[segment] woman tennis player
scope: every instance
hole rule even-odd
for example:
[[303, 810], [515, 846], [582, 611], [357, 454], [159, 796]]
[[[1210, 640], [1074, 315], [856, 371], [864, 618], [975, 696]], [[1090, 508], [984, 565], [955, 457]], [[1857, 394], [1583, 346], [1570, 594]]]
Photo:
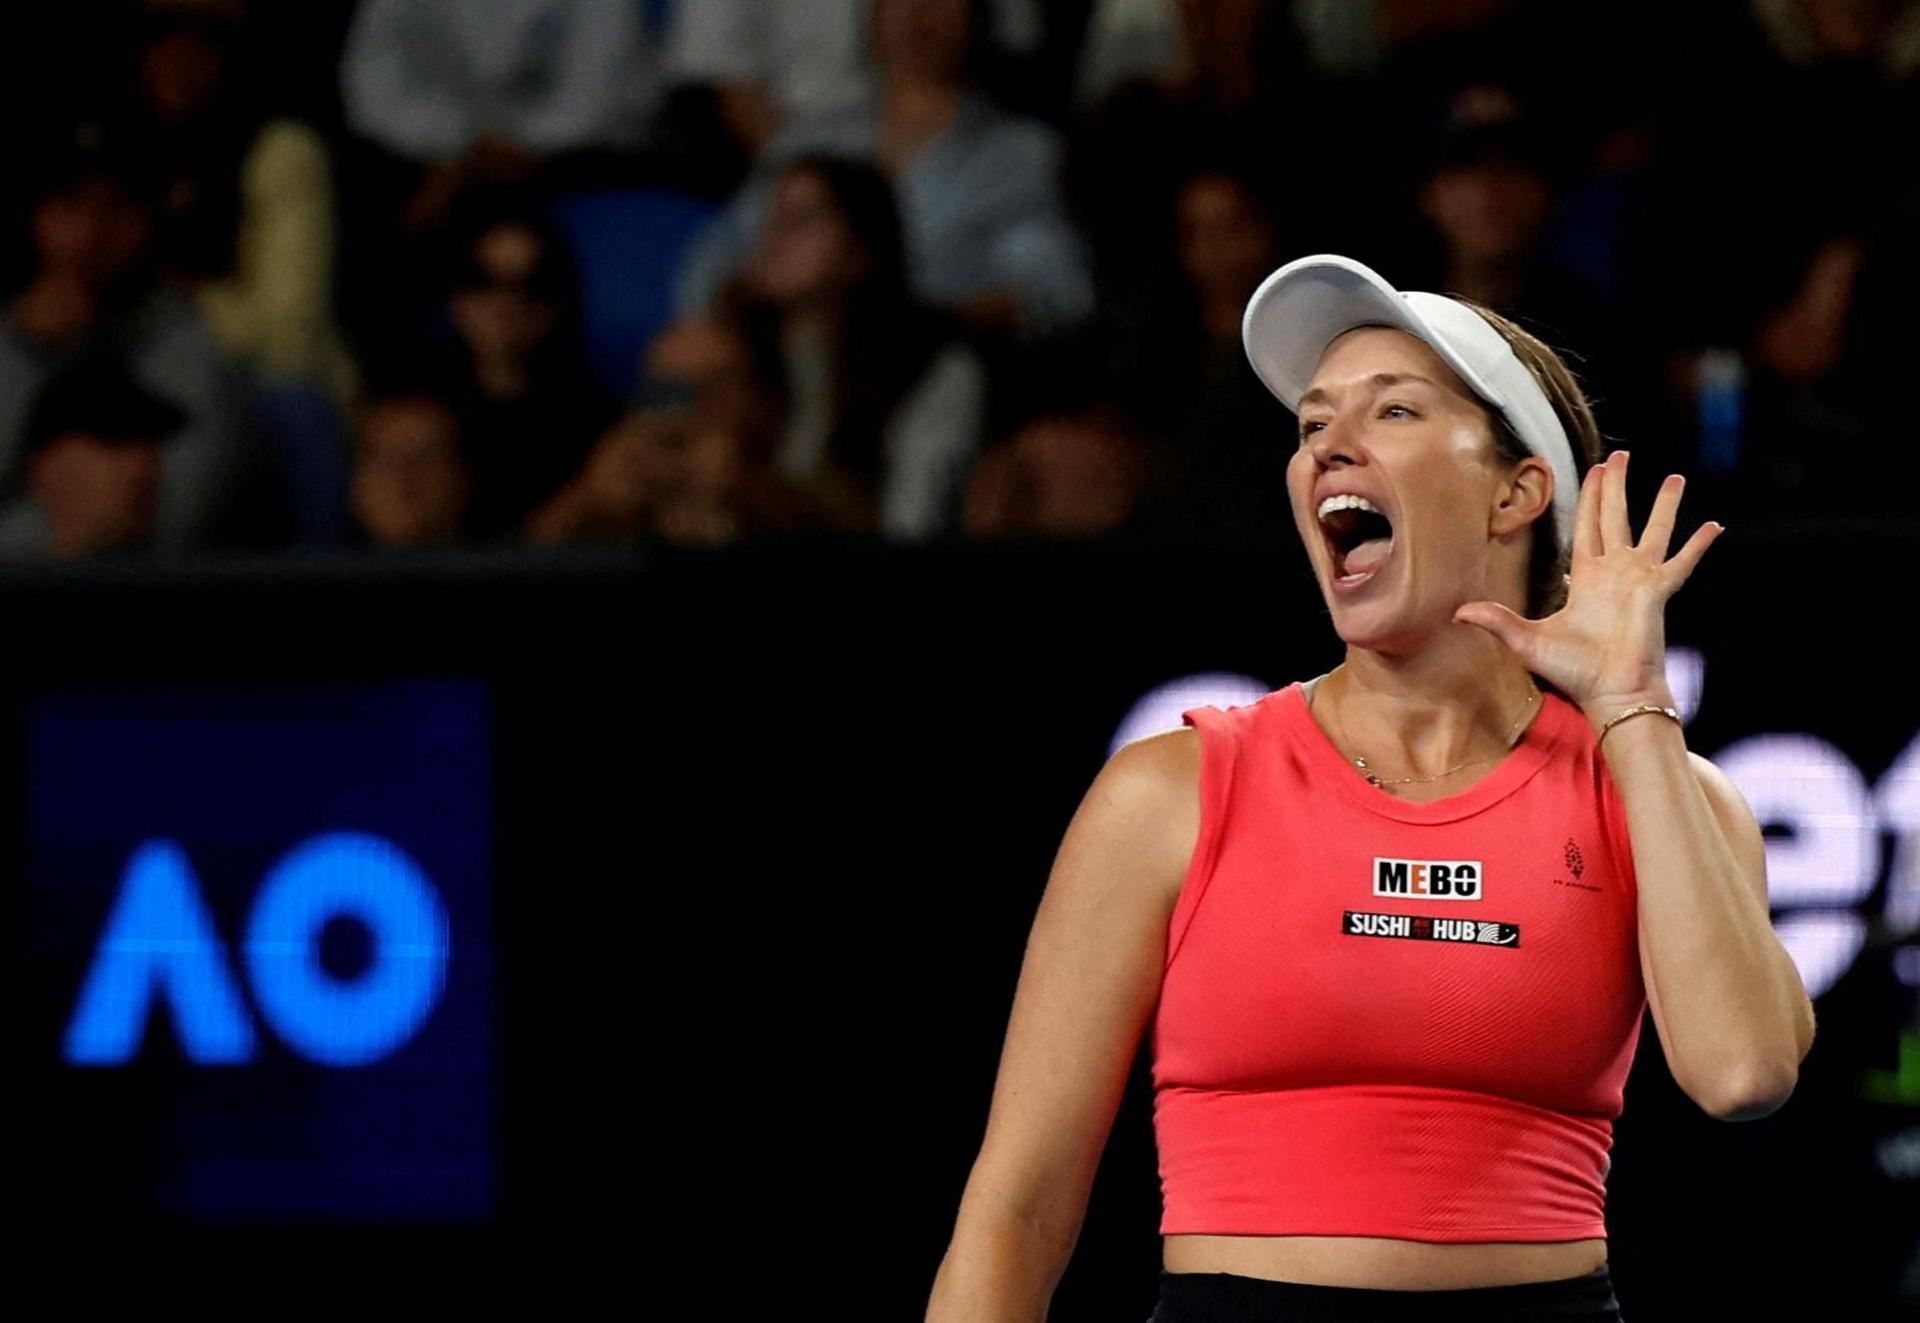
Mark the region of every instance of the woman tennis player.
[[1186, 710], [1181, 728], [1125, 745], [1095, 778], [1065, 833], [1027, 945], [985, 1135], [928, 1306], [929, 1323], [1040, 1321], [1074, 1248], [1093, 1178], [1143, 1031], [1150, 1025], [1164, 1251], [1153, 1323], [1437, 1319], [1617, 1319], [1603, 1215], [1612, 1131], [1647, 1005], [1678, 1083], [1711, 1117], [1735, 1121], [1769, 1114], [1792, 1092], [1815, 1026], [1800, 976], [1769, 925], [1762, 832], [1726, 774], [1689, 749], [1664, 674], [1664, 607], [1723, 529], [1709, 522], [1668, 556], [1684, 479], [1667, 477], [1636, 540], [1627, 511], [1625, 451], [1606, 457], [1587, 401], [1554, 351], [1498, 315], [1453, 298], [1397, 290], [1353, 260], [1317, 255], [1273, 272], [1247, 306], [1242, 335], [1254, 370], [1300, 420], [1288, 476], [1292, 512], [1346, 655], [1339, 667], [1241, 706]]

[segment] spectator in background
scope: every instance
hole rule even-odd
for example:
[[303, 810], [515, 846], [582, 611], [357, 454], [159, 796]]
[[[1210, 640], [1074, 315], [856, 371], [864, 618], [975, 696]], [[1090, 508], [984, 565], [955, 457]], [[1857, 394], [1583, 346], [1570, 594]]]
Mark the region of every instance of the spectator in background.
[[1434, 145], [1417, 192], [1418, 208], [1435, 241], [1438, 282], [1435, 286], [1504, 312], [1513, 310], [1541, 277], [1541, 243], [1552, 209], [1553, 195], [1544, 146], [1530, 136], [1514, 95], [1495, 83], [1460, 88], [1449, 98], [1434, 134]]
[[1092, 310], [1092, 286], [1077, 239], [1066, 223], [1056, 188], [1058, 143], [1043, 123], [997, 110], [979, 91], [975, 75], [987, 39], [984, 0], [875, 0], [871, 18], [877, 90], [855, 105], [796, 118], [772, 137], [752, 180], [690, 253], [679, 284], [681, 312], [692, 315], [709, 306], [755, 242], [781, 172], [797, 155], [825, 152], [871, 161], [883, 169], [898, 190], [910, 274], [916, 294], [982, 330], [1041, 336], [1075, 325]]
[[161, 472], [161, 449], [187, 419], [182, 409], [139, 387], [120, 363], [104, 355], [76, 362], [51, 377], [30, 409], [21, 438], [28, 493], [44, 519], [45, 539], [29, 550], [61, 560], [134, 552], [147, 548], [153, 534]]
[[137, 90], [127, 120], [138, 150], [158, 178], [160, 204], [155, 253], [164, 272], [191, 288], [221, 347], [263, 381], [314, 384], [343, 405], [353, 390], [354, 369], [332, 318], [334, 211], [328, 151], [320, 136], [303, 123], [264, 114], [258, 71], [250, 71], [244, 55], [244, 6], [151, 4], [142, 22], [131, 86]]
[[1334, 77], [1357, 78], [1379, 74], [1401, 50], [1464, 34], [1481, 35], [1512, 11], [1527, 7], [1513, 0], [1295, 0], [1295, 16], [1315, 65]]
[[1146, 448], [1123, 410], [1110, 403], [1098, 402], [1044, 411], [984, 454], [968, 483], [963, 528], [969, 539], [1013, 537], [1074, 538], [1108, 537], [1133, 529], [1146, 478]]
[[641, 0], [363, 0], [347, 33], [339, 73], [345, 123], [355, 136], [342, 152], [345, 243], [342, 254], [341, 313], [362, 362], [387, 363], [413, 350], [412, 330], [438, 308], [433, 257], [470, 196], [513, 189], [553, 193], [569, 178], [603, 179], [622, 157], [642, 151], [659, 93], [657, 63]]
[[[1874, 443], [1876, 379], [1898, 382], [1906, 355], [1904, 322], [1872, 315], [1881, 292], [1865, 273], [1891, 274], [1901, 240], [1888, 223], [1920, 174], [1897, 146], [1911, 142], [1917, 126], [1920, 7], [1877, 0], [1754, 0], [1711, 33], [1713, 60], [1699, 62], [1664, 113], [1642, 225], [1636, 233], [1634, 294], [1666, 355], [1666, 427], [1677, 435], [1698, 438], [1702, 467], [1726, 468], [1726, 503], [1734, 507], [1804, 507], [1815, 500], [1854, 510], [1871, 501], [1824, 459], [1837, 450], [1855, 455]], [[1739, 428], [1710, 430], [1699, 423], [1723, 391], [1738, 396]]]
[[658, 540], [687, 545], [716, 545], [736, 542], [752, 530], [746, 505], [744, 469], [748, 461], [742, 437], [688, 404], [661, 404], [631, 409], [601, 437], [582, 472], [529, 523], [531, 540], [628, 543]]
[[429, 390], [400, 388], [379, 391], [363, 404], [356, 431], [351, 481], [351, 506], [365, 545], [389, 548], [445, 547], [465, 542], [475, 493], [474, 471], [462, 443], [459, 416], [452, 406]]
[[1170, 196], [1175, 262], [1130, 302], [1115, 301], [1109, 325], [1115, 391], [1154, 439], [1141, 523], [1157, 537], [1276, 547], [1294, 535], [1286, 518], [1285, 468], [1290, 452], [1291, 417], [1248, 369], [1239, 331], [1247, 300], [1262, 279], [1289, 257], [1266, 176], [1227, 152], [1195, 159]]
[[1428, 276], [1414, 284], [1472, 300], [1521, 322], [1567, 355], [1591, 397], [1605, 404], [1625, 428], [1646, 388], [1634, 371], [1614, 309], [1578, 277], [1557, 263], [1548, 242], [1557, 202], [1555, 161], [1551, 147], [1512, 89], [1494, 81], [1478, 81], [1450, 90], [1431, 130], [1426, 166], [1416, 189], [1416, 207], [1426, 229]]
[[[1906, 382], [1912, 359], [1912, 310], [1920, 301], [1920, 178], [1912, 178], [1898, 207], [1867, 233], [1848, 291], [1848, 321], [1844, 328], [1847, 376], [1837, 384], [1857, 390], [1856, 404], [1865, 424], [1859, 452], [1877, 477], [1870, 498], [1879, 511], [1912, 519], [1915, 487], [1920, 486], [1920, 448], [1911, 443], [1911, 403]], [[1833, 472], [1822, 485], [1835, 496], [1845, 479]], [[1857, 502], [1861, 495], [1856, 485], [1843, 499]]]
[[775, 383], [764, 381], [745, 327], [736, 318], [681, 322], [660, 336], [646, 354], [640, 399], [598, 441], [584, 468], [528, 521], [529, 538], [536, 542], [723, 544], [767, 534], [831, 530], [832, 524], [813, 506], [805, 489], [773, 472], [771, 458], [783, 417]]
[[517, 537], [528, 514], [578, 471], [595, 439], [616, 413], [584, 369], [577, 328], [576, 285], [563, 239], [537, 206], [517, 198], [476, 199], [454, 239], [446, 306], [455, 337], [437, 375], [438, 389], [455, 409], [473, 469], [472, 533], [482, 540]]
[[416, 189], [401, 215], [411, 229], [430, 229], [469, 183], [523, 183], [544, 159], [570, 152], [638, 145], [659, 92], [659, 78], [640, 3], [622, 0], [363, 0], [347, 39], [342, 66], [343, 105], [350, 128], [421, 169]]
[[[874, 81], [868, 46], [868, 22], [873, 0], [700, 0], [675, 6], [668, 31], [665, 61], [673, 81], [708, 85], [717, 99], [719, 113], [748, 159], [756, 157], [784, 125], [828, 114], [872, 97]], [[991, 0], [995, 43], [999, 48], [1031, 51], [1041, 37], [1038, 0]]]
[[[1879, 328], [1894, 330], [1892, 362], [1882, 349], [1876, 375], [1867, 370], [1873, 352], [1860, 344], [1863, 318], [1863, 270], [1870, 248], [1865, 229], [1812, 240], [1797, 252], [1779, 254], [1780, 266], [1760, 277], [1769, 296], [1752, 329], [1731, 352], [1742, 366], [1738, 382], [1744, 416], [1734, 474], [1724, 479], [1735, 504], [1807, 509], [1817, 505], [1850, 513], [1912, 511], [1911, 493], [1884, 481], [1863, 492], [1853, 465], [1842, 471], [1830, 463], [1833, 455], [1884, 455], [1870, 462], [1881, 478], [1910, 467], [1904, 435], [1908, 423], [1901, 412], [1875, 419], [1876, 406], [1886, 401], [1886, 381], [1902, 391], [1906, 350], [1912, 339], [1904, 310], [1891, 324], [1881, 318]], [[1699, 358], [1693, 358], [1696, 393], [1705, 385]]]
[[106, 352], [123, 364], [139, 386], [184, 411], [185, 421], [162, 455], [151, 542], [159, 550], [174, 551], [214, 541], [221, 535], [234, 492], [253, 459], [240, 425], [237, 380], [193, 303], [182, 291], [156, 278], [153, 262], [154, 207], [150, 181], [132, 162], [109, 151], [98, 125], [79, 127], [80, 144], [59, 148], [29, 193], [24, 282], [10, 298], [0, 330], [0, 554], [31, 552], [50, 544], [48, 512], [27, 490], [23, 447], [26, 409], [45, 383], [61, 368]]
[[[1275, 178], [1256, 181], [1261, 192], [1270, 192], [1281, 171], [1297, 175], [1300, 166], [1279, 144], [1311, 98], [1299, 43], [1285, 0], [1108, 0], [1095, 10], [1078, 82], [1083, 111], [1070, 137], [1066, 176], [1074, 216], [1089, 239], [1102, 292], [1134, 304], [1150, 293], [1142, 287], [1158, 275], [1175, 244], [1173, 194], [1186, 176], [1195, 149], [1232, 155]], [[1314, 212], [1338, 214], [1341, 199], [1316, 186]], [[1314, 133], [1335, 133], [1342, 117], [1316, 113]], [[1316, 158], [1314, 170], [1325, 170], [1330, 162]]]
[[909, 286], [900, 218], [891, 186], [878, 168], [861, 162], [814, 154], [790, 161], [774, 180], [770, 208], [737, 290], [745, 322], [776, 361], [771, 367], [787, 415], [774, 455], [774, 469], [812, 492], [821, 511], [840, 527], [917, 540], [951, 531], [957, 519], [961, 487], [980, 446], [986, 394], [985, 374], [973, 353], [952, 336], [949, 318], [920, 303]]
[[867, 23], [871, 0], [801, 0], [797, 3], [763, 0], [706, 0], [676, 7], [669, 28], [666, 57], [670, 77], [677, 82], [706, 86], [714, 97], [716, 110], [745, 160], [756, 158], [784, 125], [810, 119], [862, 103], [872, 95], [872, 69], [868, 58]]
[[1292, 45], [1293, 7], [1284, 0], [1094, 0], [1075, 80], [1075, 102], [1084, 108], [1095, 106], [1123, 87], [1157, 84], [1176, 95], [1192, 94], [1218, 99], [1222, 105], [1250, 105], [1261, 96], [1266, 73], [1262, 66], [1277, 41]]

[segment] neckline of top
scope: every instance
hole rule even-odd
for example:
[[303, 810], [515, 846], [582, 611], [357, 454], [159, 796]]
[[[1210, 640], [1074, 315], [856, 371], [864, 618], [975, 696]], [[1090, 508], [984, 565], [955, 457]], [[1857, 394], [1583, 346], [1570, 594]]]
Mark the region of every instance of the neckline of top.
[[1272, 704], [1315, 768], [1355, 806], [1388, 819], [1412, 823], [1437, 823], [1457, 820], [1478, 813], [1515, 791], [1548, 762], [1564, 737], [1571, 705], [1552, 691], [1543, 688], [1540, 707], [1515, 744], [1490, 771], [1459, 792], [1424, 802], [1406, 800], [1370, 783], [1337, 746], [1311, 713], [1304, 682], [1295, 681], [1260, 701]]

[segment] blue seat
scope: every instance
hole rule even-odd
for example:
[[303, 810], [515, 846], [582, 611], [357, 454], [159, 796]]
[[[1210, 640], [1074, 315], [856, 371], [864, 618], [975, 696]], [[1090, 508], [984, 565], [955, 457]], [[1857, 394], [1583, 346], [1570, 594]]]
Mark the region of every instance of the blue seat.
[[587, 190], [560, 197], [552, 206], [553, 219], [567, 237], [579, 273], [582, 329], [590, 372], [617, 399], [629, 399], [637, 385], [637, 358], [645, 346], [671, 320], [673, 281], [689, 241], [720, 211], [719, 203], [667, 189], [635, 187]]

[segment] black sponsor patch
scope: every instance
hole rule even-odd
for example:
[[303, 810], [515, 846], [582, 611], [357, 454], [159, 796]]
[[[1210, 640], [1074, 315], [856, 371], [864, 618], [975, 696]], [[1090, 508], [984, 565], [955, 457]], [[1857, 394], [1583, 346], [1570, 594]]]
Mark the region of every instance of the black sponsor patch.
[[1520, 930], [1518, 924], [1465, 918], [1442, 918], [1433, 916], [1343, 911], [1342, 933], [1351, 936], [1386, 937], [1517, 947], [1520, 943]]

